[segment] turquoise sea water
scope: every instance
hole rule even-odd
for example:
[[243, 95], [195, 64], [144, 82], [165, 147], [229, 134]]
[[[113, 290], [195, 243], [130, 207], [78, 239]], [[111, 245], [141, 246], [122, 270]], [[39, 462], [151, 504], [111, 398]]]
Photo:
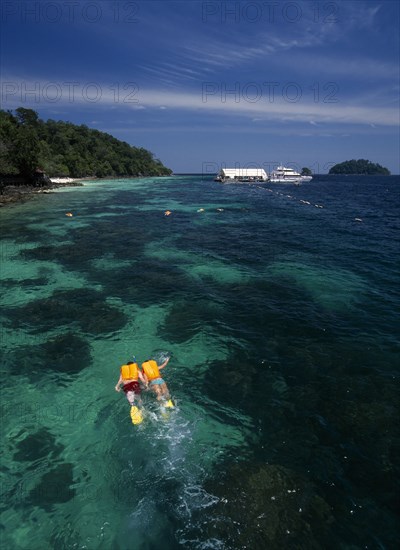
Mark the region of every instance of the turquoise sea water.
[[[1, 548], [24, 550], [63, 549], [168, 550], [172, 549], [395, 548], [399, 539], [398, 516], [399, 397], [398, 286], [399, 177], [319, 177], [299, 187], [278, 185], [221, 185], [199, 175], [164, 178], [89, 182], [84, 187], [64, 189], [1, 210], [1, 300], [2, 379]], [[144, 394], [145, 420], [139, 427], [131, 425], [127, 400], [114, 390], [121, 364], [135, 356], [142, 361], [161, 350], [173, 354], [164, 374], [178, 407], [165, 419], [151, 394]]]

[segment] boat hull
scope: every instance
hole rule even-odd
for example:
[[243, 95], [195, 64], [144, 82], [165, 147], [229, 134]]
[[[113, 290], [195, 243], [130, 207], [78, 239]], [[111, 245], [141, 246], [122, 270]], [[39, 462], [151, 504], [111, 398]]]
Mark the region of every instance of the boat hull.
[[271, 177], [268, 181], [271, 183], [275, 183], [294, 184], [298, 184], [308, 182], [312, 180], [312, 176], [300, 176], [296, 178], [285, 177], [287, 178], [281, 177]]

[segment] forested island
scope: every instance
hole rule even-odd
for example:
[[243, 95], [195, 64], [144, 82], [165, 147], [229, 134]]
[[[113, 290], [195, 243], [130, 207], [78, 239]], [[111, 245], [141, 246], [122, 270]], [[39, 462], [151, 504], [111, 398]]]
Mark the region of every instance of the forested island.
[[360, 175], [390, 175], [390, 171], [386, 168], [381, 166], [380, 164], [376, 164], [364, 159], [355, 160], [353, 159], [335, 165], [329, 170], [329, 174], [337, 174]]
[[43, 179], [43, 174], [49, 177], [69, 177], [73, 178], [96, 177], [107, 177], [162, 176], [169, 175], [173, 172], [167, 168], [146, 149], [132, 146], [108, 134], [95, 129], [91, 129], [85, 125], [76, 125], [69, 122], [50, 120], [44, 121], [39, 118], [37, 112], [31, 109], [19, 108], [13, 112], [0, 110], [0, 175], [5, 183], [14, 176], [15, 181], [19, 179], [25, 184], [36, 184]]

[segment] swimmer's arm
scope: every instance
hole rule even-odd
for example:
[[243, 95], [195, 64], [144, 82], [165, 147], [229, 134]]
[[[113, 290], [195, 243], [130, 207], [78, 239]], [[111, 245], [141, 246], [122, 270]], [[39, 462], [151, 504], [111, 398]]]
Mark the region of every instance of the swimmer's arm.
[[141, 382], [147, 387], [148, 385], [148, 380], [145, 374], [138, 370], [138, 375]]
[[121, 388], [120, 389], [120, 385], [122, 382], [122, 375], [120, 375], [119, 379], [116, 386], [115, 385], [115, 389], [118, 393], [119, 392]]
[[169, 361], [170, 358], [168, 357], [165, 362], [161, 365], [158, 366], [159, 369], [161, 369], [165, 367]]

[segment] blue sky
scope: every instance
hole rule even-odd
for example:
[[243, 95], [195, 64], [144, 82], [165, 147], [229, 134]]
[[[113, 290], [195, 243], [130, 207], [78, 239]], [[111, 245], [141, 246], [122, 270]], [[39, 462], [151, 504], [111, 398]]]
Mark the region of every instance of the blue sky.
[[399, 5], [391, 0], [324, 1], [316, 2], [244, 1], [240, 2], [63, 0], [22, 2], [17, 0], [3, 0], [1, 7], [1, 105], [4, 110], [20, 106], [36, 109], [42, 119], [66, 120], [105, 131], [133, 145], [145, 147], [176, 172], [216, 173], [223, 166], [260, 166], [269, 171], [280, 162], [296, 167], [308, 166], [315, 172], [324, 173], [335, 163], [354, 158], [365, 158], [388, 167], [394, 173], [399, 174]]

